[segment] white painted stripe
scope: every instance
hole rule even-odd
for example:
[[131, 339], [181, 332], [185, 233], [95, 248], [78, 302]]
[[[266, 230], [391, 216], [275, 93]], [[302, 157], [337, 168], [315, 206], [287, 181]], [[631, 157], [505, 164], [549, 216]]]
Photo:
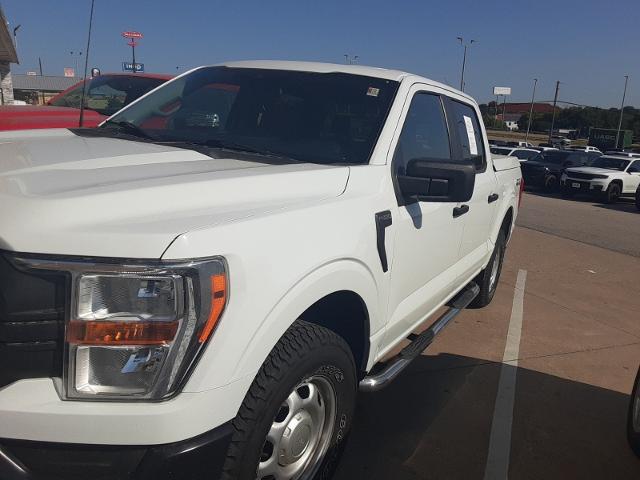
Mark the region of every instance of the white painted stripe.
[[523, 318], [523, 304], [527, 270], [519, 270], [517, 277], [509, 326], [500, 375], [491, 430], [488, 454], [484, 476], [484, 480], [506, 480], [508, 476], [511, 442], [513, 411], [516, 387], [516, 379]]

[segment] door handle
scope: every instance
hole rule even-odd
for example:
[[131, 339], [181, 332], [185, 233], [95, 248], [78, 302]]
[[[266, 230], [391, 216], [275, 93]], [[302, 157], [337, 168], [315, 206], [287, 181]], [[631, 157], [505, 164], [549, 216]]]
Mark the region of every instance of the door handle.
[[469, 206], [467, 205], [462, 205], [459, 207], [454, 207], [453, 212], [453, 217], [456, 218], [462, 215], [463, 215], [469, 211]]
[[488, 203], [492, 203], [498, 200], [500, 194], [494, 193], [488, 196]]

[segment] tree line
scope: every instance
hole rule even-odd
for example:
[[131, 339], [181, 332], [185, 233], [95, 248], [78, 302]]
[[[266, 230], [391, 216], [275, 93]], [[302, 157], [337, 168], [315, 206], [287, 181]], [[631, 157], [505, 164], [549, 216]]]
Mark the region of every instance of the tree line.
[[[607, 109], [595, 107], [571, 107], [567, 108], [557, 108], [554, 129], [574, 129], [578, 131], [578, 137], [587, 138], [590, 127], [597, 128], [617, 129], [620, 115], [620, 109], [614, 108]], [[640, 109], [630, 106], [625, 106], [623, 116], [622, 129], [633, 131], [634, 140], [640, 139]], [[536, 132], [548, 132], [551, 126], [552, 118], [552, 113], [534, 113], [532, 118], [531, 131]], [[481, 104], [480, 108], [486, 127], [492, 127], [496, 125], [495, 116], [495, 101], [488, 104]], [[519, 119], [518, 124], [519, 130], [526, 130], [529, 114], [525, 113]], [[503, 128], [502, 122], [498, 122], [497, 128]], [[499, 113], [501, 112], [499, 105]]]

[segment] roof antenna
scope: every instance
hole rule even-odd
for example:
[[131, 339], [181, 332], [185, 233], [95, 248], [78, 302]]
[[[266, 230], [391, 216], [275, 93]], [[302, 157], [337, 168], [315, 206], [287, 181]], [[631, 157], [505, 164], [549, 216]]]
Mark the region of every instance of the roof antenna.
[[92, 0], [90, 13], [88, 34], [87, 43], [86, 53], [85, 58], [85, 63], [83, 75], [83, 86], [81, 100], [79, 122], [79, 127], [82, 128], [83, 126], [83, 121], [85, 105], [85, 100], [87, 84], [87, 74], [89, 55], [89, 50], [91, 37], [92, 21], [93, 17], [94, 7], [95, 0]]

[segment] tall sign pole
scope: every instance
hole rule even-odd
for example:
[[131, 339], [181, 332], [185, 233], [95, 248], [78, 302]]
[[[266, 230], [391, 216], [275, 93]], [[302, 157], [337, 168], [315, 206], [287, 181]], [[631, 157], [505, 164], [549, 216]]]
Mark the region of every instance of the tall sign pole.
[[135, 48], [138, 44], [139, 39], [143, 38], [142, 33], [135, 31], [126, 31], [122, 32], [122, 36], [128, 40], [127, 45], [131, 47], [132, 51], [132, 73], [137, 73], [138, 70], [136, 62], [135, 52]]
[[86, 80], [88, 65], [91, 36], [93, 14], [94, 10], [94, 6], [95, 0], [92, 0], [90, 13], [88, 34], [87, 41], [87, 45], [85, 59], [85, 63], [83, 77], [83, 86], [81, 98], [80, 110], [79, 123], [79, 127], [83, 127], [83, 121], [85, 105], [85, 100], [87, 85], [87, 78]]

